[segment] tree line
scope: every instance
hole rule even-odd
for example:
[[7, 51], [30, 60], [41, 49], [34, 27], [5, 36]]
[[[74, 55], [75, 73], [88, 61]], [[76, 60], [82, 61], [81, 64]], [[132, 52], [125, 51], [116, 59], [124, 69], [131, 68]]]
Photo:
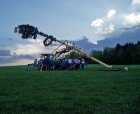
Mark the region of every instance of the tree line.
[[[114, 48], [111, 48], [107, 47], [102, 51], [92, 50], [90, 54], [98, 59], [108, 64], [140, 64], [140, 41], [138, 41], [138, 42], [134, 44], [135, 43], [127, 43], [124, 45], [117, 44]], [[95, 63], [92, 61], [90, 61], [90, 63]]]

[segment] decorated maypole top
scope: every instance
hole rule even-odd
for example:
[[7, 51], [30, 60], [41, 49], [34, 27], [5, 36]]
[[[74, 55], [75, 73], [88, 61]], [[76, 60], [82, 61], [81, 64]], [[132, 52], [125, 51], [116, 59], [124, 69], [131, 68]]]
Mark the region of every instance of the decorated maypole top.
[[48, 46], [54, 41], [56, 41], [56, 37], [55, 39], [52, 35], [48, 35], [42, 32], [39, 32], [37, 28], [38, 27], [35, 27], [31, 25], [27, 24], [22, 24], [24, 25], [20, 25], [16, 27], [15, 26], [15, 31], [13, 32], [21, 34], [21, 38], [24, 39], [30, 39], [28, 38], [32, 39], [36, 39], [37, 37], [37, 35], [40, 35], [46, 38], [45, 39], [43, 42], [44, 46]]

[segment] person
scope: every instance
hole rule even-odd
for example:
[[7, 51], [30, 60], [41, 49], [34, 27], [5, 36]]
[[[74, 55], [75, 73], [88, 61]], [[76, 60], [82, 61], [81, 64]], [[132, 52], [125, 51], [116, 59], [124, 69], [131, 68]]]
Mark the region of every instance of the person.
[[72, 59], [68, 59], [68, 63], [71, 64], [72, 64]]
[[57, 60], [55, 66], [54, 65], [55, 68], [54, 69], [56, 70], [60, 68], [60, 60]]
[[67, 67], [67, 59], [62, 59], [62, 63], [61, 67], [62, 65], [62, 70], [65, 70]]
[[29, 64], [25, 66], [25, 70], [28, 71], [30, 71], [30, 64]]
[[80, 68], [80, 60], [78, 59], [74, 59], [75, 66], [75, 70]]
[[40, 72], [42, 65], [42, 60], [41, 58], [38, 62], [37, 66], [37, 70], [39, 70]]
[[85, 60], [83, 59], [81, 59], [81, 68], [84, 69], [85, 64]]
[[72, 59], [68, 59], [68, 66], [70, 69], [71, 70], [73, 69], [69, 67], [72, 67], [73, 63]]
[[47, 70], [45, 69], [50, 70], [50, 61], [48, 60], [50, 60], [47, 56], [42, 62], [43, 67], [42, 70]]
[[37, 67], [38, 63], [37, 59], [34, 60], [33, 69], [36, 70], [37, 70], [37, 69], [38, 65]]
[[80, 69], [80, 64], [81, 62], [78, 58], [77, 60], [77, 69]]

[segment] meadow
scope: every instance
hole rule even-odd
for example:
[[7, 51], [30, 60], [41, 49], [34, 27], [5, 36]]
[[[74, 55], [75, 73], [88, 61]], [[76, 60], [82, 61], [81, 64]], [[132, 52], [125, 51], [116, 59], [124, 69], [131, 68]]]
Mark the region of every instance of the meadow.
[[129, 71], [98, 71], [99, 65], [88, 65], [86, 69], [82, 70], [72, 71], [25, 71], [24, 66], [0, 67], [0, 114], [140, 114], [140, 65], [129, 65]]

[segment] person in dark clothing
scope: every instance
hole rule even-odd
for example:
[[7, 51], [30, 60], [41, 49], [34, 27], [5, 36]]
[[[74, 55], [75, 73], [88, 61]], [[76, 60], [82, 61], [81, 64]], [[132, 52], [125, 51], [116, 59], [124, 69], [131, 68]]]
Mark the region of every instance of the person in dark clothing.
[[47, 57], [42, 61], [43, 65], [43, 69], [41, 70], [47, 70], [45, 69], [50, 70], [50, 59]]
[[85, 60], [83, 59], [81, 59], [81, 68], [84, 69], [85, 64]]
[[33, 68], [35, 70], [37, 70], [37, 66], [38, 62], [36, 58], [34, 61]]
[[41, 58], [38, 62], [37, 67], [38, 67], [37, 71], [38, 69], [40, 71], [43, 64], [42, 60], [43, 61]]

